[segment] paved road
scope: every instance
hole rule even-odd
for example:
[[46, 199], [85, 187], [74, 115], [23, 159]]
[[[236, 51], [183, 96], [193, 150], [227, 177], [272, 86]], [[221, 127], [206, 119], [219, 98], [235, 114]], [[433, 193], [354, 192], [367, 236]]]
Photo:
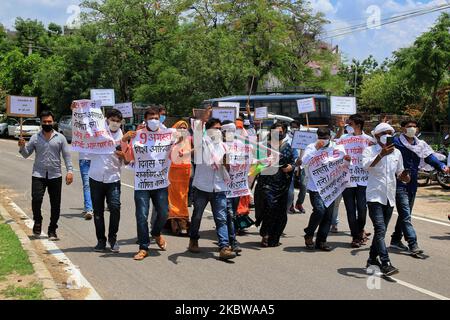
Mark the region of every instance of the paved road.
[[[188, 239], [168, 236], [168, 251], [162, 252], [153, 247], [148, 258], [141, 262], [135, 262], [132, 258], [137, 249], [134, 210], [132, 173], [125, 170], [122, 181], [122, 212], [119, 236], [121, 248], [121, 254], [95, 253], [92, 249], [96, 242], [93, 221], [82, 220], [82, 189], [78, 172], [73, 186], [64, 186], [59, 234], [62, 240], [57, 244], [61, 249], [81, 271], [104, 299], [432, 299], [450, 297], [450, 224], [439, 224], [418, 220], [414, 220], [420, 243], [430, 257], [425, 260], [418, 260], [401, 253], [391, 253], [391, 260], [402, 272], [394, 277], [398, 282], [380, 281], [379, 289], [369, 289], [367, 285], [368, 276], [363, 268], [368, 257], [368, 247], [354, 250], [349, 247], [350, 238], [343, 205], [341, 204], [342, 233], [330, 236], [329, 241], [336, 249], [330, 253], [305, 251], [302, 233], [310, 214], [290, 216], [281, 247], [264, 249], [259, 247], [260, 238], [256, 228], [249, 229], [248, 234], [239, 238], [244, 250], [241, 256], [229, 263], [218, 260], [217, 248], [214, 242], [216, 238], [211, 213], [206, 213], [202, 223], [200, 245], [203, 253], [197, 255], [187, 252]], [[31, 217], [30, 198], [32, 160], [24, 160], [17, 153], [17, 142], [12, 140], [0, 140], [0, 187], [12, 190], [11, 198]], [[47, 198], [44, 205], [44, 224], [49, 222], [49, 206]], [[311, 207], [307, 197], [306, 210], [311, 213]], [[74, 153], [75, 168], [79, 157]], [[369, 230], [373, 229], [369, 220]]]

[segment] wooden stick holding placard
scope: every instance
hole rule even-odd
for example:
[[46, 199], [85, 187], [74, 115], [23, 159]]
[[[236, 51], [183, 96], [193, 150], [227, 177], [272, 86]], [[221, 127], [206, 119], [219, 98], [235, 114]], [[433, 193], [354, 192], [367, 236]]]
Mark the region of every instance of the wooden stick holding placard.
[[307, 129], [307, 131], [310, 131], [309, 120], [308, 113], [304, 114], [306, 115]]
[[20, 117], [20, 139], [24, 138], [23, 137], [22, 131], [24, 130], [22, 130], [23, 126], [23, 117]]

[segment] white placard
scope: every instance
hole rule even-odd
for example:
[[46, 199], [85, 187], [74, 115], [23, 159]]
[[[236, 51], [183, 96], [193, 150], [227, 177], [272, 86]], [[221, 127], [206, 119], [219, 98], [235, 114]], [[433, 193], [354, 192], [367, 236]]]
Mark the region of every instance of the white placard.
[[246, 144], [241, 141], [236, 139], [229, 146], [230, 164], [230, 172], [229, 170], [230, 181], [227, 183], [228, 187], [227, 194], [227, 198], [233, 198], [250, 195], [251, 193], [248, 184], [248, 176], [253, 159], [253, 148], [250, 144]]
[[226, 121], [227, 120], [231, 121], [234, 123], [236, 119], [236, 109], [233, 107], [220, 107], [216, 108], [212, 108], [212, 118], [214, 118], [218, 119], [222, 122]]
[[7, 96], [7, 113], [9, 116], [20, 117], [35, 117], [37, 114], [37, 98], [35, 97], [8, 96]]
[[298, 130], [294, 132], [294, 135], [292, 141], [292, 146], [290, 146], [294, 149], [298, 149], [305, 150], [308, 145], [316, 142], [318, 138], [316, 133], [309, 131], [302, 131]]
[[118, 110], [122, 113], [123, 118], [133, 118], [133, 107], [131, 102], [129, 103], [127, 103], [117, 104], [113, 107]]
[[301, 114], [305, 113], [314, 112], [316, 111], [316, 107], [315, 100], [314, 98], [309, 98], [307, 99], [303, 99], [297, 100], [298, 113]]
[[255, 117], [254, 115], [255, 120], [260, 120], [267, 119], [268, 117], [268, 107], [261, 107], [259, 108], [255, 108]]
[[115, 94], [114, 89], [91, 89], [91, 100], [98, 100], [102, 101], [102, 107], [108, 106], [112, 107], [115, 106]]
[[236, 108], [236, 119], [239, 115], [240, 111], [240, 103], [238, 102], [218, 102], [218, 107], [222, 107], [229, 108], [231, 107]]
[[356, 98], [354, 97], [339, 97], [333, 96], [330, 98], [331, 106], [331, 114], [334, 115], [353, 115], [357, 113]]

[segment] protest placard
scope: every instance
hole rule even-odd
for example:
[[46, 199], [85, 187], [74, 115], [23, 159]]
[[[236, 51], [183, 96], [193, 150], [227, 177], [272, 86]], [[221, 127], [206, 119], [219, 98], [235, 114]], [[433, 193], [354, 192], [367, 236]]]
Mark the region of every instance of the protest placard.
[[194, 118], [199, 120], [203, 119], [204, 115], [206, 111], [206, 109], [193, 109], [193, 114]]
[[133, 118], [133, 107], [131, 102], [129, 103], [125, 103], [117, 104], [113, 107], [118, 110], [122, 113], [123, 118]]
[[258, 108], [255, 108], [255, 114], [254, 119], [257, 120], [263, 120], [268, 118], [268, 107], [262, 107]]
[[314, 98], [309, 98], [307, 99], [303, 99], [297, 100], [298, 113], [301, 114], [305, 113], [314, 112], [316, 111], [316, 107], [315, 100]]
[[236, 119], [237, 115], [236, 114], [236, 109], [233, 107], [216, 107], [212, 108], [212, 118], [214, 118], [218, 119], [222, 122], [228, 120], [233, 122], [234, 123]]
[[305, 150], [308, 145], [316, 142], [318, 138], [316, 133], [310, 131], [306, 131], [296, 130], [298, 131], [294, 131], [294, 134], [291, 147], [294, 149], [298, 149]]
[[6, 103], [7, 115], [13, 117], [36, 117], [37, 113], [37, 97], [9, 96], [6, 96]]
[[235, 108], [236, 110], [236, 119], [240, 112], [240, 103], [238, 102], [218, 102], [218, 107], [223, 108]]
[[344, 159], [345, 152], [333, 149], [334, 148], [328, 148], [324, 150], [318, 150], [312, 157], [308, 164], [309, 176], [313, 181], [324, 203], [327, 208], [333, 203], [338, 196], [342, 194], [343, 190], [347, 188], [350, 178], [350, 174], [348, 165]]
[[356, 101], [356, 97], [341, 97], [333, 96], [330, 98], [331, 108], [331, 114], [334, 115], [352, 115], [357, 113]]
[[238, 140], [230, 144], [229, 152], [230, 158], [230, 170], [229, 172], [230, 180], [228, 183], [227, 198], [234, 198], [249, 195], [251, 194], [248, 184], [248, 177], [252, 162], [253, 156], [253, 149], [250, 144], [246, 144]]
[[101, 106], [103, 107], [108, 106], [112, 107], [115, 106], [115, 94], [114, 89], [91, 89], [90, 93], [91, 95], [91, 100], [95, 101], [100, 100], [102, 104]]
[[109, 130], [106, 126], [106, 122], [101, 109], [101, 101], [83, 100], [74, 101], [77, 107], [72, 110], [72, 151], [77, 152], [96, 154], [110, 154], [114, 152], [116, 145], [114, 140], [110, 134]]
[[170, 129], [159, 130], [158, 132], [149, 132], [145, 129], [137, 132], [136, 138], [132, 142], [133, 151], [135, 160], [134, 164], [135, 174], [135, 190], [153, 190], [165, 188], [169, 186], [169, 182], [168, 175], [171, 163], [169, 156], [173, 141], [173, 135], [176, 130]]
[[343, 145], [345, 149], [347, 154], [352, 158], [351, 162], [350, 171], [350, 182], [349, 186], [354, 187], [358, 185], [363, 186], [367, 186], [368, 176], [368, 171], [364, 170], [362, 163], [362, 154], [365, 148], [367, 148], [372, 140], [370, 137], [361, 135], [362, 136], [351, 136], [345, 137], [336, 141], [337, 145]]

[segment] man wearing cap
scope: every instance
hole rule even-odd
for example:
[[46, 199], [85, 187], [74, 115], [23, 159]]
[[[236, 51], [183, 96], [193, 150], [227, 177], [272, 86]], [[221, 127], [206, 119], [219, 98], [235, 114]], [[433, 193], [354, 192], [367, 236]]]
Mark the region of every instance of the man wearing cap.
[[369, 212], [369, 216], [373, 223], [375, 232], [367, 264], [367, 268], [374, 266], [380, 268], [382, 273], [389, 276], [399, 272], [391, 263], [385, 242], [386, 231], [394, 209], [396, 192], [397, 178], [404, 183], [409, 183], [411, 179], [408, 172], [404, 170], [402, 154], [399, 150], [395, 149], [393, 142], [393, 135], [395, 131], [388, 123], [381, 123], [372, 131], [372, 135], [376, 138], [377, 144], [369, 147], [364, 150], [362, 158], [362, 162], [364, 169], [368, 171], [368, 180], [366, 192], [366, 198]]

